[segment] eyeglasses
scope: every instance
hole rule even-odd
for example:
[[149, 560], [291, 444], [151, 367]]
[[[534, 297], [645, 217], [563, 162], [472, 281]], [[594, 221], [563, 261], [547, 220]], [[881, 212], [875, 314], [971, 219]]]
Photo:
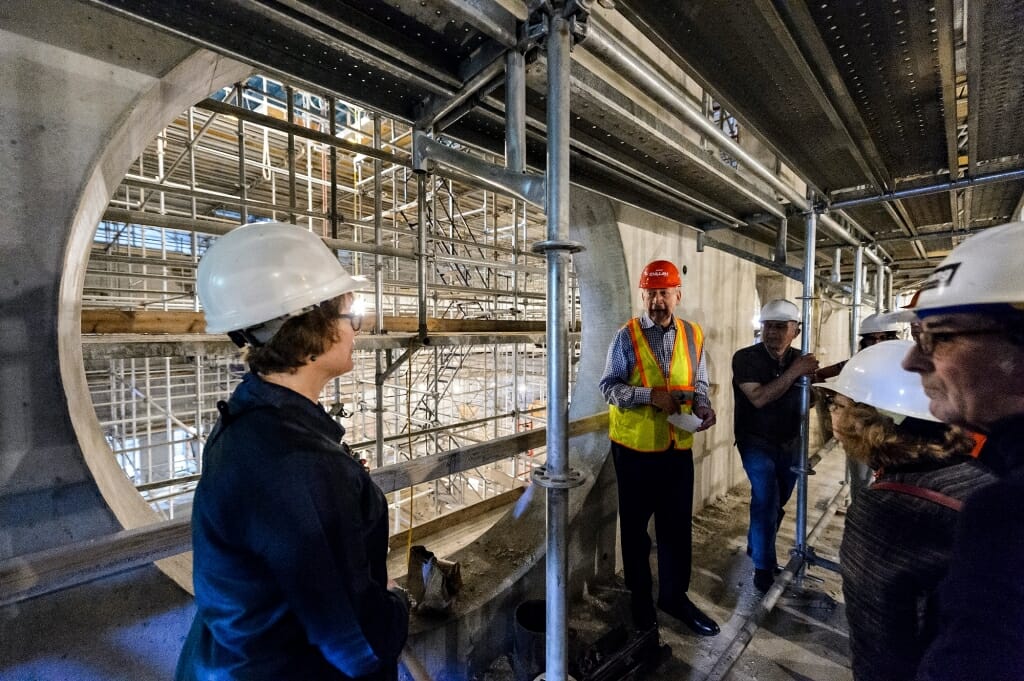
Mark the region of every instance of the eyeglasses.
[[339, 313], [338, 317], [342, 319], [348, 319], [354, 332], [360, 331], [362, 324], [364, 315], [360, 314], [344, 313]]
[[951, 340], [957, 337], [965, 336], [997, 335], [1007, 332], [1002, 328], [988, 328], [986, 329], [972, 329], [949, 331], [930, 331], [922, 330], [913, 337], [917, 348], [924, 356], [931, 356], [934, 352], [937, 345]]

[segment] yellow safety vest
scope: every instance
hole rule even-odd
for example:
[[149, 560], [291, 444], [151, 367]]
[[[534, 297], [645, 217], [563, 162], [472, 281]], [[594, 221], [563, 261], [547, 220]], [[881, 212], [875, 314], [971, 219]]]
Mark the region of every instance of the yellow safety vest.
[[[633, 318], [624, 326], [629, 330], [636, 360], [628, 385], [654, 388], [665, 387], [672, 391], [686, 392], [686, 399], [680, 410], [684, 413], [691, 413], [696, 374], [703, 347], [703, 332], [699, 325], [675, 318], [676, 332], [669, 372], [666, 377], [644, 335], [638, 318]], [[668, 414], [653, 405], [644, 405], [624, 408], [609, 404], [609, 436], [611, 440], [631, 449], [646, 452], [665, 451], [672, 444], [677, 449], [692, 448], [693, 434], [675, 427], [667, 422]]]

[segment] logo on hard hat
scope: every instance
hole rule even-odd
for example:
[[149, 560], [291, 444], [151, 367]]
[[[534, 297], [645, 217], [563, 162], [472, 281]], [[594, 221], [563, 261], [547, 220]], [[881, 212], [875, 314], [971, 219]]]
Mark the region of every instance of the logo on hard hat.
[[960, 266], [960, 263], [952, 263], [936, 268], [929, 276], [921, 286], [920, 291], [945, 288], [950, 285], [956, 273]]

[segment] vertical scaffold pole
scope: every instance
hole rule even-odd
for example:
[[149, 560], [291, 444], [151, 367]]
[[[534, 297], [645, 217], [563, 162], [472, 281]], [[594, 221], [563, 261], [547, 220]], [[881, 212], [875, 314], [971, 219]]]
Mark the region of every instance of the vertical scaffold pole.
[[[549, 241], [563, 241], [567, 238], [569, 222], [569, 162], [570, 106], [569, 99], [570, 35], [568, 23], [564, 17], [556, 15], [552, 18], [547, 44], [548, 109], [547, 114], [547, 237]], [[547, 253], [547, 341], [548, 389], [547, 474], [554, 479], [568, 477], [568, 354], [566, 324], [566, 252], [551, 248]], [[569, 489], [552, 487], [547, 489], [546, 640], [546, 681], [564, 681], [567, 677], [567, 593], [568, 571], [567, 543]]]
[[857, 246], [855, 250], [855, 254], [853, 278], [853, 299], [851, 312], [850, 329], [850, 355], [856, 353], [858, 349], [858, 344], [860, 320], [860, 309], [862, 302], [863, 280], [863, 258], [864, 250], [863, 246]]
[[[807, 375], [800, 379], [800, 407], [801, 413], [799, 474], [797, 488], [796, 551], [802, 554], [806, 553], [808, 477], [811, 472], [808, 465], [809, 455], [809, 434], [810, 379]], [[813, 209], [814, 197], [809, 192], [808, 203], [811, 208], [806, 215], [805, 226], [805, 247], [803, 277], [801, 353], [806, 354], [810, 352], [813, 332], [813, 302], [815, 295], [815, 245], [817, 226], [817, 212]]]
[[547, 132], [546, 207], [548, 229], [545, 241], [533, 244], [532, 251], [545, 253], [547, 261], [547, 409], [546, 466], [533, 472], [533, 482], [547, 491], [546, 574], [546, 681], [566, 681], [568, 674], [567, 626], [569, 489], [582, 484], [582, 476], [570, 469], [568, 458], [568, 389], [567, 266], [570, 253], [581, 250], [580, 244], [568, 240], [570, 196], [569, 159], [570, 124], [569, 77], [572, 32], [570, 22], [563, 14], [566, 6], [558, 2], [551, 13], [546, 37], [547, 57]]

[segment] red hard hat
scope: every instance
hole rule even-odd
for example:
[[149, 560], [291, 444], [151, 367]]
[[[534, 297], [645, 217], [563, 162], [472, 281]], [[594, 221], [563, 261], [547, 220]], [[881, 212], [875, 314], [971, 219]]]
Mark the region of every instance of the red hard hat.
[[676, 287], [681, 285], [681, 279], [677, 268], [672, 262], [665, 260], [655, 260], [646, 265], [641, 273], [639, 285], [640, 289], [660, 289]]

